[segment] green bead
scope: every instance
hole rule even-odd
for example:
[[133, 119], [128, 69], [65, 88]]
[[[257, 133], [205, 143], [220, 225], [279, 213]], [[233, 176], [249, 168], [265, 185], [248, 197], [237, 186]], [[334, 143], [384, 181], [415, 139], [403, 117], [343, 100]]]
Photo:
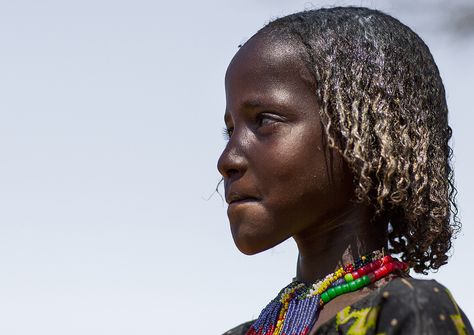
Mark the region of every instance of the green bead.
[[345, 283], [347, 284], [340, 285], [342, 286], [343, 293], [347, 293], [351, 291], [350, 290], [349, 284]]
[[365, 286], [366, 285], [370, 284], [370, 277], [368, 275], [364, 275], [362, 278], [364, 282]]
[[332, 299], [336, 297], [337, 295], [334, 289], [335, 288], [331, 288], [327, 290], [327, 292], [330, 298]]
[[328, 294], [329, 293], [325, 292], [321, 294], [321, 298], [325, 304], [326, 303], [329, 302], [331, 299]]
[[349, 283], [349, 287], [351, 291], [356, 291], [358, 289], [357, 285], [355, 281], [352, 281]]
[[357, 284], [357, 289], [359, 289], [363, 287], [364, 286], [364, 282], [363, 282], [362, 278], [359, 278], [355, 280], [356, 286]]
[[334, 289], [335, 291], [337, 296], [338, 296], [344, 293], [342, 286], [343, 285], [338, 285], [340, 286], [336, 286]]
[[353, 277], [351, 273], [349, 273], [345, 275], [344, 278], [347, 283], [351, 282], [353, 281]]

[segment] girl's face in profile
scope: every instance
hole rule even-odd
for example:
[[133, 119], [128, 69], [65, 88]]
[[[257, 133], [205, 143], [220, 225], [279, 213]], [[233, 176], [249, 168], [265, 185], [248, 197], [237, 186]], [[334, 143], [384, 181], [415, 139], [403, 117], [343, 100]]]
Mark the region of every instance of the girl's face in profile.
[[227, 70], [225, 80], [226, 102], [225, 123], [230, 134], [230, 138], [218, 161], [218, 169], [224, 178], [226, 202], [230, 203], [227, 212], [234, 240], [238, 248], [245, 254], [254, 254], [272, 247], [292, 236], [301, 237], [327, 229], [323, 222], [328, 222], [346, 206], [353, 193], [352, 179], [340, 155], [324, 146], [325, 134], [320, 119], [317, 101], [313, 87], [304, 78], [311, 78], [302, 61], [298, 57], [297, 48], [288, 42], [268, 39], [262, 36], [254, 35], [235, 55]]

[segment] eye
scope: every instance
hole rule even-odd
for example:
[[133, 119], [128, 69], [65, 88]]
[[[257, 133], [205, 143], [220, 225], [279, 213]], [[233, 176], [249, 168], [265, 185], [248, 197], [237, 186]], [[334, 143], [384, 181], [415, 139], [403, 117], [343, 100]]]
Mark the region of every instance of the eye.
[[278, 121], [275, 117], [273, 117], [269, 114], [265, 113], [261, 113], [257, 115], [257, 120], [259, 128], [260, 127], [273, 124], [274, 123]]
[[232, 134], [233, 130], [232, 128], [223, 127], [222, 132], [224, 139], [228, 141], [230, 138]]

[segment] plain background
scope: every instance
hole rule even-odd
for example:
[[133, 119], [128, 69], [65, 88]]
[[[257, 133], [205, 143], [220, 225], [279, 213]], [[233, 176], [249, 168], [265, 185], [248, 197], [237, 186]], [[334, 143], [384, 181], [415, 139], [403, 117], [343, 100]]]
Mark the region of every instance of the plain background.
[[226, 215], [226, 204], [215, 191], [220, 176], [216, 168], [217, 159], [225, 145], [222, 132], [225, 103], [223, 82], [226, 68], [239, 46], [271, 19], [297, 11], [328, 5], [362, 5], [381, 9], [395, 16], [415, 30], [428, 44], [438, 65], [445, 84], [450, 112], [450, 122], [454, 130], [455, 169], [461, 218], [465, 228], [456, 241], [449, 264], [426, 278], [434, 278], [449, 288], [469, 318], [474, 319], [472, 248], [474, 237], [472, 157], [472, 90], [474, 43], [474, 3], [470, 1], [312, 1], [279, 0], [127, 1], [119, 0], [45, 1], [1, 1], [0, 6], [0, 334], [22, 334], [218, 334], [257, 315], [264, 306], [295, 275], [296, 247], [291, 240], [264, 253], [250, 257], [240, 254], [233, 244]]

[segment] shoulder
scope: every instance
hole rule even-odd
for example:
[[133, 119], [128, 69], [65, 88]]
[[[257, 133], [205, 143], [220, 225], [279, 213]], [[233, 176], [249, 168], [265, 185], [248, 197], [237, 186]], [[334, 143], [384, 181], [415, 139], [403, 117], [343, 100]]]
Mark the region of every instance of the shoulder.
[[439, 293], [438, 290], [441, 289], [445, 291], [446, 289], [444, 286], [435, 280], [419, 279], [413, 278], [408, 276], [406, 277], [396, 277], [385, 285], [384, 289], [389, 290], [413, 292], [428, 294], [435, 293]]
[[[408, 305], [415, 309], [421, 309], [434, 303], [440, 310], [444, 308], [446, 311], [459, 308], [449, 290], [444, 286], [435, 280], [416, 279], [409, 277], [397, 277], [392, 280], [386, 285], [380, 289], [378, 296], [381, 304], [388, 306], [392, 304], [403, 305]], [[427, 310], [422, 309], [420, 312]]]
[[434, 280], [421, 280], [408, 277], [402, 278], [393, 278], [389, 283], [379, 288], [369, 295], [353, 304], [344, 308], [329, 322], [321, 327], [317, 334], [364, 334], [368, 335], [381, 334], [389, 335], [394, 334], [414, 335], [427, 334], [474, 334], [470, 322], [455, 301], [448, 289]]
[[249, 321], [231, 329], [223, 334], [224, 335], [245, 335], [248, 330], [253, 323], [255, 321]]
[[381, 331], [388, 333], [395, 333], [400, 332], [410, 334], [474, 334], [469, 321], [455, 301], [449, 290], [437, 281], [433, 280], [426, 280], [410, 278], [396, 278], [391, 281], [384, 287], [380, 290], [377, 298], [378, 306], [377, 328]]

